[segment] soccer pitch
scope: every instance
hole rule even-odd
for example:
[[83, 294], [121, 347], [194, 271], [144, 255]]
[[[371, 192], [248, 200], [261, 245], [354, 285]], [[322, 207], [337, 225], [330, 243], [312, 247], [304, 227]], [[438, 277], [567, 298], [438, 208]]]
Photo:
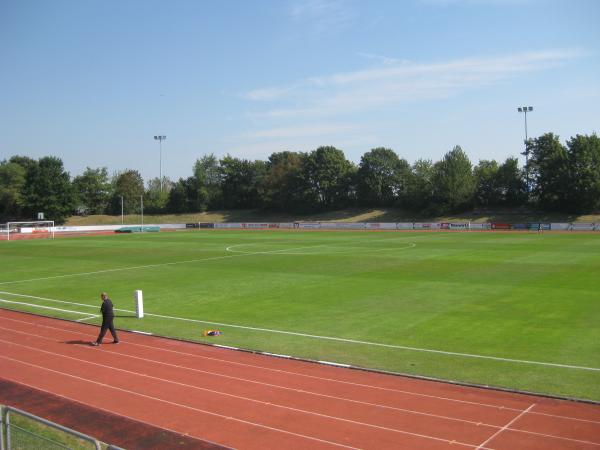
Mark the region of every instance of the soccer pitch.
[[[200, 341], [421, 376], [600, 401], [600, 234], [459, 232], [235, 231], [204, 230], [196, 231], [0, 242], [0, 307], [99, 324], [99, 293], [107, 290], [117, 309], [116, 327]], [[146, 318], [134, 318], [133, 290], [143, 289]], [[201, 332], [207, 329], [221, 329], [223, 336], [204, 338]]]

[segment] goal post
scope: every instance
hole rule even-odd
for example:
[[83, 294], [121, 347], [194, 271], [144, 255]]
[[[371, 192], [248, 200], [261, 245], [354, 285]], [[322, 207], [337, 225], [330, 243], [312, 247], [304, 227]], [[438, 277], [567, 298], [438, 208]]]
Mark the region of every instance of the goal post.
[[7, 240], [16, 239], [49, 238], [54, 238], [55, 230], [54, 221], [22, 221], [18, 222], [7, 222], [5, 232], [6, 238]]

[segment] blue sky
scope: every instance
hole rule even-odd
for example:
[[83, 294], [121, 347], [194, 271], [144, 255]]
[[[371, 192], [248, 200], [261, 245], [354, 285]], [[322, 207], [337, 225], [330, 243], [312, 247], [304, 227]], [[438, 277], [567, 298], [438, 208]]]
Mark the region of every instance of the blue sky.
[[524, 135], [523, 118], [515, 109], [522, 104], [535, 107], [528, 119], [530, 137], [552, 130], [564, 141], [574, 135], [600, 132], [600, 2], [595, 0], [396, 0], [392, 1], [336, 0], [172, 1], [0, 0], [0, 160], [19, 153], [37, 158], [49, 154], [61, 157], [73, 177], [88, 167], [108, 167], [110, 172], [137, 168], [146, 180], [159, 174], [159, 150], [154, 134], [168, 135], [163, 147], [163, 173], [173, 179], [191, 175], [193, 161], [207, 153], [265, 160], [274, 150], [310, 151], [321, 145], [333, 145], [345, 151], [347, 158], [358, 163], [362, 154], [376, 146], [390, 147], [411, 163], [420, 158], [438, 160], [455, 145], [461, 145], [475, 164], [480, 159], [503, 159], [521, 152]]

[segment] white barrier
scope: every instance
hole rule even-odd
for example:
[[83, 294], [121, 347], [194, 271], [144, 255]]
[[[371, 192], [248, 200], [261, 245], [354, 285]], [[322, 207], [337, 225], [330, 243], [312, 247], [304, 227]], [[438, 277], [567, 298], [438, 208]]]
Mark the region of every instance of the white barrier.
[[294, 223], [290, 222], [291, 223], [279, 223], [279, 228], [282, 229], [293, 229], [294, 227]]
[[320, 227], [322, 229], [341, 229], [339, 230], [348, 229], [353, 229], [351, 230], [360, 229], [365, 229], [365, 223], [355, 223], [343, 222], [339, 223], [331, 222], [321, 222]]
[[241, 223], [215, 223], [214, 226], [214, 228], [221, 228], [226, 229], [237, 228], [241, 228]]
[[595, 227], [595, 223], [578, 223], [576, 222], [571, 224], [571, 230], [574, 231], [593, 231]]
[[303, 229], [317, 229], [321, 228], [321, 224], [317, 222], [309, 222], [305, 223], [298, 223], [298, 228]]
[[415, 230], [416, 229], [440, 229], [442, 225], [441, 223], [429, 223], [415, 222], [413, 226]]
[[371, 230], [393, 230], [397, 229], [397, 224], [395, 223], [366, 223], [364, 228]]
[[[214, 223], [214, 228], [221, 229], [315, 229], [342, 230], [438, 230], [442, 229], [457, 230], [489, 230], [494, 228], [491, 223], [446, 222], [442, 223], [432, 222], [408, 222], [392, 223], [386, 222], [382, 223], [372, 222], [288, 222], [282, 223], [255, 222], [251, 223]], [[55, 226], [50, 229], [56, 233], [67, 232], [81, 233], [101, 231], [114, 231], [128, 225], [93, 225], [91, 226]], [[572, 223], [557, 223], [543, 224], [545, 229], [564, 231], [600, 231], [600, 223], [591, 223], [576, 222]], [[154, 226], [163, 229], [186, 229], [186, 224], [145, 224], [145, 226]], [[34, 228], [22, 228], [21, 233], [31, 233]], [[530, 229], [524, 226], [518, 229]], [[527, 224], [513, 224], [517, 225], [529, 225]]]

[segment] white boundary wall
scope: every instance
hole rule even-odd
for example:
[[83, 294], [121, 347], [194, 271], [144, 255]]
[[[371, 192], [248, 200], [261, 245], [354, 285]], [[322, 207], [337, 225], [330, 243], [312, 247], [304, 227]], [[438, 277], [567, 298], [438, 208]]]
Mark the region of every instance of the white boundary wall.
[[[294, 222], [278, 223], [257, 222], [253, 223], [214, 223], [214, 229], [312, 229], [335, 230], [452, 230], [493, 230], [492, 223], [464, 223], [410, 222], [398, 223], [386, 222], [382, 223], [372, 222], [365, 223], [361, 222], [356, 223], [346, 222]], [[103, 231], [114, 231], [125, 226], [137, 226], [135, 225], [97, 225], [93, 226], [55, 226], [50, 229], [56, 233], [81, 233]], [[588, 223], [577, 222], [573, 223], [556, 223], [542, 224], [546, 229], [562, 231], [600, 231], [600, 223]], [[143, 226], [154, 226], [162, 229], [179, 230], [186, 230], [186, 224], [147, 224]], [[521, 230], [526, 231], [527, 227]]]

